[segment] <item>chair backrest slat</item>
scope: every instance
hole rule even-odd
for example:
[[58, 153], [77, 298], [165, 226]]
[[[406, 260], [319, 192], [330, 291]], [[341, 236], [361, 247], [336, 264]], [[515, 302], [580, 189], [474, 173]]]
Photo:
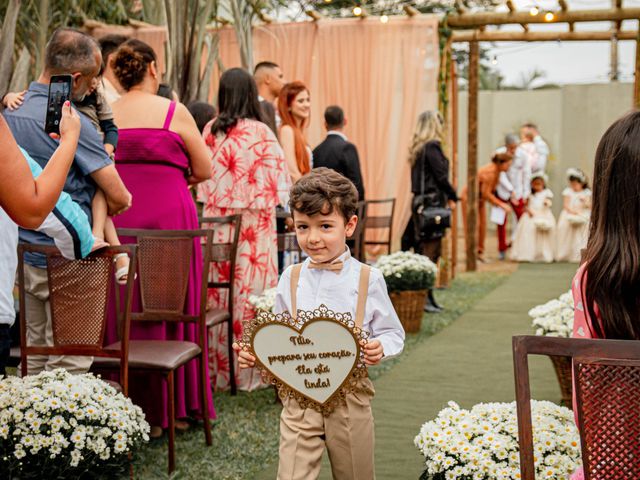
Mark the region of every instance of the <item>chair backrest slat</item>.
[[[368, 245], [385, 245], [387, 248], [387, 253], [391, 253], [392, 246], [393, 224], [395, 212], [395, 198], [388, 199], [368, 200], [359, 208], [359, 213], [362, 217], [362, 231], [359, 232], [360, 240], [360, 258], [365, 256], [364, 248]], [[379, 230], [386, 229], [388, 230], [385, 240], [367, 241], [367, 230]]]
[[219, 274], [215, 281], [208, 277], [207, 288], [223, 288], [229, 290], [228, 294], [229, 302], [232, 303], [233, 299], [233, 292], [236, 268], [238, 245], [240, 237], [242, 216], [240, 214], [221, 217], [203, 217], [199, 220], [201, 228], [212, 231], [212, 241], [210, 249], [210, 262], [218, 264], [218, 269]]

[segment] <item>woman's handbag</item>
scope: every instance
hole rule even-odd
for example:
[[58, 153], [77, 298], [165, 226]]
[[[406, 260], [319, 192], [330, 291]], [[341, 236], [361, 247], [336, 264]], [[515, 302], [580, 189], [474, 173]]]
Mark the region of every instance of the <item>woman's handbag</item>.
[[423, 160], [421, 171], [420, 190], [420, 194], [414, 197], [412, 205], [412, 213], [416, 235], [416, 239], [423, 240], [428, 240], [440, 238], [444, 236], [445, 230], [451, 226], [451, 210], [443, 205], [443, 195], [439, 192], [432, 192], [425, 194], [425, 163]]

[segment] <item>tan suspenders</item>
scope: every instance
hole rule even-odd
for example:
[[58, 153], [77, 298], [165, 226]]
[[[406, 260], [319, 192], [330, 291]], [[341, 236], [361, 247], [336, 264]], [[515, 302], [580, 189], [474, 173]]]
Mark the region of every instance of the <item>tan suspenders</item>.
[[[355, 317], [355, 324], [358, 328], [362, 328], [365, 314], [366, 305], [371, 267], [362, 263], [359, 280], [358, 295]], [[297, 289], [301, 271], [303, 264], [301, 263], [293, 266], [290, 279], [291, 301], [291, 310], [290, 314], [295, 319], [297, 315]]]

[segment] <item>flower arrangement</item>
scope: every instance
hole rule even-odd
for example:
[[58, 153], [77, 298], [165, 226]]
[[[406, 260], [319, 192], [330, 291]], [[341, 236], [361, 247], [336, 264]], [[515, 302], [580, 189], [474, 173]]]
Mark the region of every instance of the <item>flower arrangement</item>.
[[527, 313], [533, 319], [532, 324], [536, 331], [536, 335], [562, 337], [566, 338], [571, 337], [573, 329], [574, 309], [571, 290], [558, 298], [541, 305], [535, 307]]
[[23, 378], [9, 377], [0, 379], [0, 471], [20, 479], [42, 478], [45, 471], [47, 478], [78, 478], [90, 471], [94, 478], [118, 478], [128, 471], [128, 456], [149, 439], [149, 426], [141, 409], [108, 384], [91, 374], [73, 375], [62, 369]]
[[[515, 402], [479, 404], [469, 410], [461, 409], [455, 402], [449, 402], [449, 406], [441, 411], [435, 419], [424, 424], [414, 440], [415, 445], [425, 458], [426, 469], [421, 478], [432, 480], [480, 480], [489, 479], [514, 480], [520, 478], [518, 432]], [[532, 401], [532, 414], [536, 478], [564, 480], [579, 467], [581, 455], [579, 437], [572, 412], [568, 409], [546, 401]]]
[[276, 292], [277, 290], [276, 288], [273, 288], [262, 291], [264, 292], [260, 295], [249, 295], [249, 303], [257, 310], [261, 310], [267, 312], [272, 312], [275, 305]]
[[380, 256], [374, 266], [379, 269], [384, 277], [389, 291], [394, 292], [416, 290], [424, 290], [432, 288], [435, 282], [437, 271], [437, 267], [428, 257], [410, 252], [404, 251], [399, 251], [392, 254]]

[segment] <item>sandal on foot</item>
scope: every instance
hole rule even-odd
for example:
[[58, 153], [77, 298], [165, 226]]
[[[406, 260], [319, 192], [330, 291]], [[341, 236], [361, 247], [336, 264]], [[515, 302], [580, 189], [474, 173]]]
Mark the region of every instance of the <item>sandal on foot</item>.
[[[126, 265], [116, 269], [115, 276], [117, 284], [122, 285], [126, 285], [128, 277], [129, 265], [129, 256], [125, 253], [121, 253], [114, 255], [113, 259], [116, 263], [118, 259], [123, 258], [127, 259]], [[134, 279], [138, 277], [136, 273]]]
[[151, 426], [150, 429], [149, 437], [152, 439], [157, 439], [163, 436], [163, 429], [159, 426]]

